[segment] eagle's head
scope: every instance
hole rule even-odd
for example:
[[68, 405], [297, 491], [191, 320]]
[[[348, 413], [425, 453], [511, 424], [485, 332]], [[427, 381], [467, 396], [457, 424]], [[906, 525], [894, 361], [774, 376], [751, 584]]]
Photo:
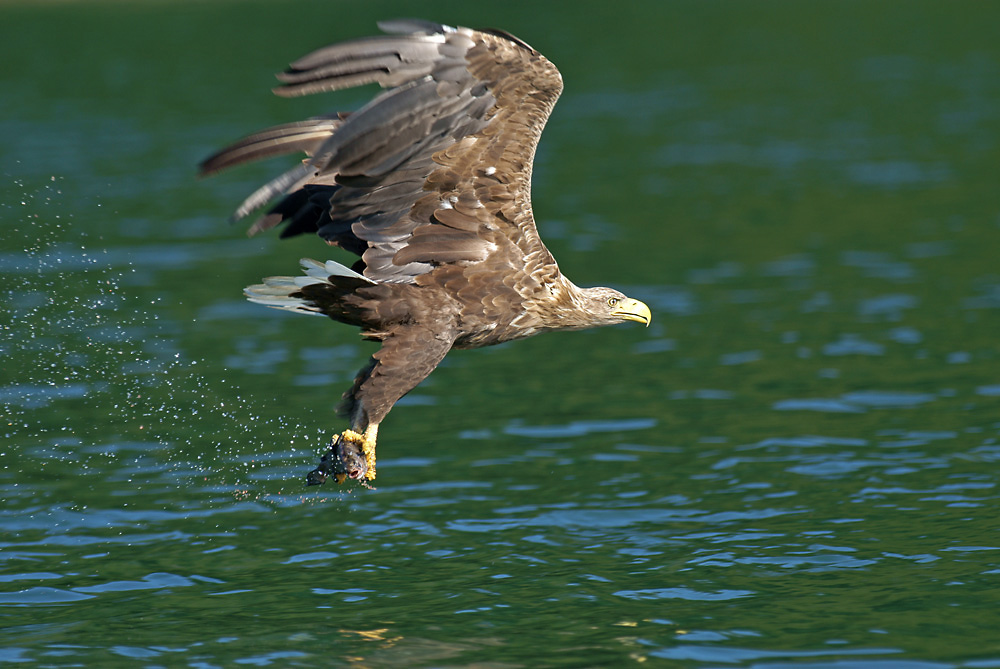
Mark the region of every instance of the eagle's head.
[[593, 320], [594, 325], [616, 324], [625, 321], [634, 321], [649, 325], [651, 321], [651, 312], [647, 305], [640, 301], [629, 297], [618, 291], [607, 287], [594, 287], [580, 290], [579, 307], [586, 311]]

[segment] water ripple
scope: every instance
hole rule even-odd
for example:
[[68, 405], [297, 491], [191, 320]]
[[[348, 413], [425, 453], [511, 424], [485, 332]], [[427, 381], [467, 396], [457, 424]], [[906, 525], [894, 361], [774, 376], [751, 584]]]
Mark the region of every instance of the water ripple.
[[704, 592], [682, 587], [674, 588], [649, 589], [641, 590], [620, 590], [612, 594], [628, 599], [639, 600], [676, 599], [695, 601], [723, 601], [743, 598], [753, 595], [755, 591], [745, 590], [722, 590], [711, 592]]
[[864, 413], [868, 408], [877, 409], [910, 408], [936, 401], [937, 396], [925, 393], [916, 393], [901, 391], [879, 391], [874, 390], [846, 393], [838, 398], [799, 398], [776, 401], [772, 406], [773, 409], [781, 411], [799, 411], [803, 410], [838, 413]]
[[523, 436], [539, 438], [563, 438], [581, 436], [594, 433], [614, 433], [618, 432], [648, 429], [654, 427], [658, 422], [654, 419], [623, 419], [621, 420], [589, 421], [576, 421], [562, 425], [551, 425], [529, 426], [524, 425], [519, 421], [514, 421], [505, 428], [503, 433], [518, 436]]

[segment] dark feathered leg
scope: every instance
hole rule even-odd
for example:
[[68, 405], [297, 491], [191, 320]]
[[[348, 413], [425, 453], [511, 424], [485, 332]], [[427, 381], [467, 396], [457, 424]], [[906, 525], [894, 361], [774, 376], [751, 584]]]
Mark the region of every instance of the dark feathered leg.
[[452, 341], [427, 328], [402, 328], [383, 341], [382, 346], [372, 357], [368, 365], [359, 372], [352, 387], [345, 395], [338, 411], [349, 416], [351, 428], [334, 437], [328, 451], [323, 457], [319, 466], [308, 475], [307, 480], [310, 485], [323, 483], [332, 473], [339, 483], [348, 478], [365, 481], [374, 480], [376, 473], [376, 442], [379, 425], [396, 402], [429, 375], [451, 348]]

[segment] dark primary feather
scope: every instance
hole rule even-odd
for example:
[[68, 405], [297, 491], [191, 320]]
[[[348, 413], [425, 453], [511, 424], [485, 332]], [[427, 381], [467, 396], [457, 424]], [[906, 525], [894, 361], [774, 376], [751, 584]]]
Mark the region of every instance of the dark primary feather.
[[340, 118], [319, 117], [303, 121], [279, 125], [251, 135], [233, 144], [200, 163], [202, 175], [208, 175], [235, 165], [273, 157], [290, 153], [302, 152], [309, 156], [343, 123]]
[[[275, 198], [284, 198], [251, 227], [251, 234], [287, 222], [282, 236], [314, 231], [327, 241], [363, 256], [364, 275], [386, 281], [409, 282], [445, 264], [480, 262], [497, 249], [497, 235], [508, 253], [513, 251], [535, 266], [554, 263], [538, 236], [530, 210], [530, 168], [539, 133], [562, 87], [558, 72], [547, 60], [506, 36], [445, 28], [433, 23], [409, 20], [380, 23], [382, 28], [398, 34], [352, 40], [317, 50], [294, 62], [279, 78], [285, 84], [275, 91], [286, 96], [333, 90], [376, 81], [387, 90], [347, 117], [332, 115], [277, 127], [250, 136], [206, 160], [201, 169], [208, 173], [253, 160], [301, 150], [309, 156], [305, 163], [281, 175], [251, 195], [233, 216], [240, 219]], [[444, 229], [439, 233], [415, 232], [424, 226]]]
[[288, 97], [341, 89], [376, 82], [385, 87], [393, 87], [421, 77], [429, 73], [438, 54], [437, 44], [417, 35], [388, 37], [368, 37], [334, 45], [316, 51], [292, 63], [288, 70], [276, 76], [285, 85], [274, 90], [276, 94]]

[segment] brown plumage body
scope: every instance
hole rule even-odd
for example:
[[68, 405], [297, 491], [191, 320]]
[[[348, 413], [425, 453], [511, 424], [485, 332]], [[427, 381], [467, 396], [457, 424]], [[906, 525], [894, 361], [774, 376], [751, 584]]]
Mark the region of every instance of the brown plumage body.
[[321, 484], [330, 472], [342, 478], [374, 479], [374, 449], [378, 426], [396, 401], [426, 377], [452, 348], [478, 348], [552, 330], [579, 329], [633, 320], [648, 324], [651, 314], [645, 305], [609, 288], [580, 289], [563, 276], [537, 233], [530, 202], [531, 169], [538, 139], [563, 86], [558, 70], [535, 50], [508, 34], [447, 27], [420, 21], [396, 21], [379, 25], [390, 35], [355, 40], [318, 50], [294, 63], [280, 78], [279, 95], [300, 95], [376, 82], [387, 89], [358, 111], [279, 126], [245, 138], [204, 161], [201, 171], [209, 173], [243, 162], [301, 150], [309, 156], [302, 164], [265, 185], [244, 202], [234, 216], [241, 218], [274, 199], [281, 198], [250, 230], [251, 234], [285, 223], [282, 237], [311, 232], [359, 256], [353, 268], [303, 259], [306, 277], [272, 277], [245, 290], [250, 300], [278, 308], [317, 313], [360, 328], [364, 337], [382, 343], [340, 404], [352, 427], [337, 437], [308, 482]]

